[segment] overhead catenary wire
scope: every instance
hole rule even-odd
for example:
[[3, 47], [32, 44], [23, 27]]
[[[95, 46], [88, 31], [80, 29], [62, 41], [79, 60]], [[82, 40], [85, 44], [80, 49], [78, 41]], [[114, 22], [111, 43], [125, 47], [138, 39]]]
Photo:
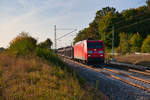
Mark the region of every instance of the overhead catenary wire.
[[[116, 31], [123, 29], [125, 29], [132, 26], [143, 22], [148, 21], [150, 20], [150, 18], [142, 20], [139, 20], [145, 18], [143, 17], [144, 13], [140, 14], [136, 15], [138, 16], [133, 16], [134, 18], [139, 17], [136, 22], [132, 24], [124, 25], [121, 27], [116, 28]], [[60, 28], [56, 30], [73, 30], [73, 31], [66, 34], [56, 39], [57, 40], [61, 40], [59, 39], [63, 38], [68, 35], [74, 32], [75, 30], [76, 32], [76, 29], [70, 28], [64, 28], [66, 29], [62, 28]], [[125, 20], [121, 20], [121, 21], [114, 23], [112, 24], [116, 26], [119, 24], [123, 22], [126, 22]], [[112, 25], [111, 27], [110, 25], [111, 28], [109, 28], [108, 27], [108, 31], [110, 29], [111, 32], [112, 28]], [[127, 22], [127, 23], [128, 23], [129, 22]]]
[[147, 21], [149, 21], [150, 19], [149, 17], [148, 19], [147, 19], [140, 21], [134, 23], [120, 28], [118, 29], [116, 30], [118, 30], [130, 27], [137, 24]]
[[[116, 31], [126, 28], [127, 28], [134, 25], [139, 24], [143, 22], [148, 21], [150, 20], [150, 18], [146, 18], [148, 19], [141, 20], [137, 22], [131, 23], [133, 24], [124, 25], [123, 27], [119, 26], [119, 28], [116, 28], [115, 26]], [[112, 29], [113, 25], [117, 26], [117, 24], [115, 23], [111, 26], [109, 26], [111, 27], [107, 29], [111, 31], [112, 31]], [[120, 22], [121, 22], [121, 21], [120, 20]]]
[[77, 30], [73, 28], [58, 28], [60, 29], [56, 29], [59, 30]]
[[74, 29], [74, 30], [58, 38], [55, 40], [58, 40], [74, 32], [78, 30], [76, 29]]
[[68, 46], [71, 46], [73, 42], [73, 40], [71, 39], [65, 40], [59, 39], [61, 40], [57, 41], [59, 49], [60, 48]]
[[[140, 14], [139, 14], [135, 16], [136, 15], [132, 16], [135, 18], [140, 16], [140, 19], [142, 17], [146, 17], [144, 15], [146, 14], [144, 13]], [[121, 21], [120, 21], [116, 23], [113, 24], [120, 24], [120, 23], [125, 21], [123, 20]]]
[[[148, 16], [145, 16], [145, 14], [149, 15], [148, 13], [146, 13], [147, 11], [142, 12], [142, 14], [140, 13], [140, 14], [137, 13], [137, 15], [132, 16], [134, 18], [134, 20], [136, 20], [136, 22], [135, 23], [138, 23], [142, 17], [144, 20], [146, 19], [145, 17], [148, 17]], [[110, 30], [111, 32], [113, 25], [117, 26], [118, 24], [126, 22], [128, 23], [129, 20], [127, 21], [126, 20], [122, 20], [118, 22], [113, 23], [112, 25], [110, 26], [111, 28], [108, 28], [108, 30]], [[137, 19], [135, 19], [136, 17]], [[145, 18], [145, 19], [144, 19]], [[130, 20], [131, 21], [131, 20]], [[127, 25], [128, 26], [128, 25]], [[120, 27], [120, 26], [119, 26]], [[123, 27], [122, 27], [123, 28]]]
[[[54, 43], [55, 47], [54, 45], [55, 50], [57, 50], [57, 45], [58, 39], [59, 41], [62, 37], [63, 38], [68, 35], [73, 33], [74, 32], [78, 30], [74, 28], [56, 28], [56, 25], [54, 25]], [[56, 37], [57, 35], [56, 31], [58, 30], [74, 30], [70, 32], [66, 34], [65, 34], [62, 36], [58, 38]]]
[[57, 42], [58, 44], [58, 48], [60, 48], [70, 46], [72, 45], [73, 41], [72, 40], [62, 41], [64, 40]]

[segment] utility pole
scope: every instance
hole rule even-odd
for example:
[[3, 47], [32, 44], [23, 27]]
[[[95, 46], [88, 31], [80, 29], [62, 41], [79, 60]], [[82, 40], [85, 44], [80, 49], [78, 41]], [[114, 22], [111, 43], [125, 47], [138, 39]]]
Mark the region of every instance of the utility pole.
[[57, 45], [56, 34], [56, 25], [54, 25], [54, 38], [55, 50], [55, 54], [57, 49]]
[[112, 61], [114, 61], [114, 26], [113, 24], [112, 31]]

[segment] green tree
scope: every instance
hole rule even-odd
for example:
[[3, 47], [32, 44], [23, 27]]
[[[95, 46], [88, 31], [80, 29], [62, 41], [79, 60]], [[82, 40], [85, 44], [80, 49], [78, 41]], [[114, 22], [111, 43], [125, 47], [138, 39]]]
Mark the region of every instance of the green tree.
[[112, 27], [112, 20], [113, 14], [110, 12], [99, 21], [99, 25], [98, 29], [102, 40], [104, 40], [106, 35], [107, 35], [108, 31], [109, 33], [111, 29], [112, 31], [111, 25]]
[[142, 48], [141, 47], [142, 51], [142, 52], [146, 52], [150, 53], [150, 35], [148, 35], [146, 39], [143, 41]]
[[[96, 16], [94, 20], [88, 25], [90, 26], [80, 31], [79, 32], [75, 39], [74, 38], [74, 43], [85, 39], [92, 38], [96, 40], [98, 39], [102, 39], [104, 41], [106, 49], [111, 49], [112, 35], [112, 30], [113, 24], [115, 27], [115, 47], [117, 47], [119, 46], [120, 38], [120, 33], [128, 33], [130, 36], [133, 35], [138, 32], [140, 36], [144, 39], [145, 38], [150, 34], [150, 30], [149, 29], [150, 23], [149, 19], [150, 17], [150, 13], [147, 6], [141, 6], [141, 7], [129, 9], [123, 11], [119, 13], [120, 12], [117, 12], [115, 8], [107, 7], [101, 9], [96, 12]], [[150, 0], [148, 0], [147, 3], [148, 5], [148, 3]]]
[[74, 43], [81, 41], [81, 40], [88, 39], [88, 28], [84, 28], [86, 29], [79, 31], [78, 35], [74, 38]]
[[103, 8], [100, 10], [96, 12], [96, 16], [94, 20], [92, 20], [94, 21], [90, 23], [88, 28], [82, 29], [84, 30], [79, 31], [78, 35], [74, 38], [74, 43], [75, 43], [82, 40], [90, 38], [95, 39], [93, 40], [101, 39], [101, 35], [99, 34], [98, 27], [99, 20], [110, 12], [115, 13], [116, 13], [116, 9], [112, 7], [113, 8], [109, 7], [104, 7], [106, 8]]
[[52, 42], [49, 38], [45, 40], [45, 41], [38, 44], [38, 47], [43, 48], [47, 48], [51, 49], [52, 44], [54, 44]]
[[93, 22], [89, 24], [89, 29], [88, 27], [87, 32], [88, 38], [90, 38], [95, 39], [95, 40], [100, 38], [99, 34], [98, 33], [98, 27], [97, 29], [98, 25], [94, 22]]
[[150, 10], [150, 0], [147, 0], [146, 2], [147, 4], [147, 6]]
[[146, 6], [142, 6], [138, 8], [135, 9], [137, 10], [139, 14], [142, 14], [147, 11], [147, 7]]
[[[118, 19], [118, 14], [114, 14], [111, 12], [110, 11], [107, 15], [102, 18], [99, 22], [99, 26], [98, 27], [99, 33], [101, 37], [101, 40], [103, 40], [105, 44], [108, 49], [111, 49], [112, 39], [112, 28], [114, 24], [115, 24]], [[115, 46], [119, 44], [118, 34], [119, 33], [115, 32]]]
[[130, 37], [129, 34], [125, 33], [120, 33], [120, 44], [119, 45], [121, 54], [125, 54], [130, 52], [130, 46], [129, 41]]
[[148, 18], [149, 20], [150, 15], [147, 11], [146, 9], [148, 9], [144, 6], [141, 6], [141, 7], [134, 9], [133, 8], [131, 9], [125, 10], [121, 12], [121, 14], [123, 17], [123, 18], [122, 22], [121, 22], [117, 25], [121, 27], [120, 28], [116, 30], [120, 32], [133, 33], [139, 32], [142, 37], [142, 38], [146, 38], [146, 37], [149, 32], [149, 23], [150, 25]]
[[98, 23], [100, 19], [104, 16], [105, 16], [110, 12], [112, 12], [114, 15], [116, 13], [116, 9], [112, 7], [104, 7], [106, 8], [102, 8], [102, 9], [97, 11], [96, 14], [96, 16], [94, 20], [97, 24]]
[[130, 41], [131, 48], [131, 52], [140, 52], [141, 51], [141, 47], [143, 40], [140, 34], [138, 33], [135, 34], [131, 37], [129, 43]]

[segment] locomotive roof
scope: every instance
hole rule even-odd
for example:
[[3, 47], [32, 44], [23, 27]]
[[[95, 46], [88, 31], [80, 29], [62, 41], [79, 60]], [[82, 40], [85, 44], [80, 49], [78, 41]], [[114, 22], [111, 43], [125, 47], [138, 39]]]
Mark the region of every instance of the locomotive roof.
[[92, 40], [86, 39], [88, 40], [83, 40], [76, 43], [75, 45], [77, 45], [85, 41], [89, 41], [88, 42], [90, 41], [95, 42], [93, 41], [97, 42], [95, 41], [102, 42], [102, 40]]

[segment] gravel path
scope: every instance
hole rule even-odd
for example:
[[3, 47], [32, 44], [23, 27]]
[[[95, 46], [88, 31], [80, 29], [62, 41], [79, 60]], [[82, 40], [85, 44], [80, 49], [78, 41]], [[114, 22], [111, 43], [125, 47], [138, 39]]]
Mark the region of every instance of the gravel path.
[[96, 87], [98, 87], [99, 90], [109, 97], [110, 100], [150, 100], [150, 93], [148, 93], [145, 91], [139, 89], [135, 87], [129, 85], [118, 80], [114, 79], [102, 74], [86, 68], [84, 68], [79, 65], [74, 63], [67, 60], [65, 62], [69, 65], [82, 77], [92, 84]]

